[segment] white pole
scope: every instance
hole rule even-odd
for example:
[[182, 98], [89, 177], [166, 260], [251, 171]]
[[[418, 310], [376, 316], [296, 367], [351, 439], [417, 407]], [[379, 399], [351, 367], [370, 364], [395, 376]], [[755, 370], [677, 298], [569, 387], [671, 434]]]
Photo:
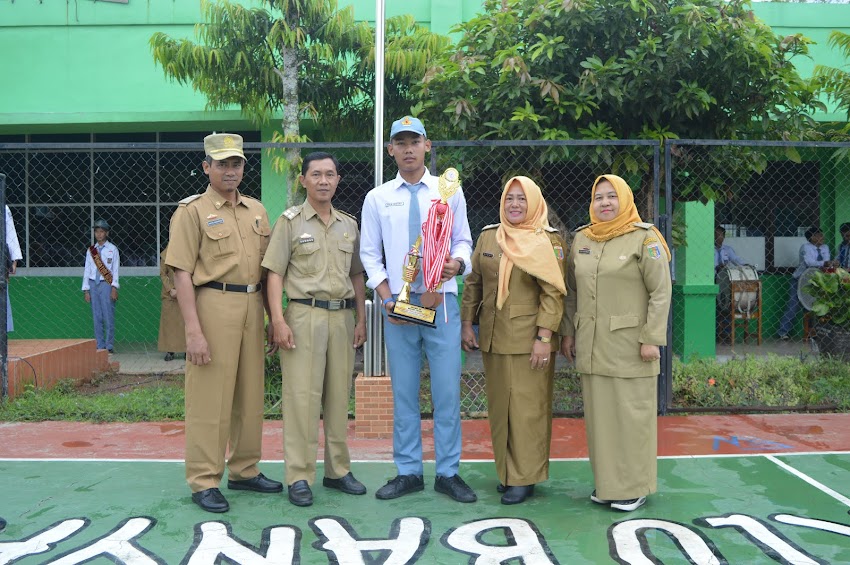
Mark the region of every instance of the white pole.
[[384, 114], [385, 50], [385, 0], [376, 0], [376, 14], [375, 27], [376, 31], [375, 50], [375, 142], [374, 169], [375, 187], [383, 184], [383, 173], [382, 169], [384, 150], [383, 132]]

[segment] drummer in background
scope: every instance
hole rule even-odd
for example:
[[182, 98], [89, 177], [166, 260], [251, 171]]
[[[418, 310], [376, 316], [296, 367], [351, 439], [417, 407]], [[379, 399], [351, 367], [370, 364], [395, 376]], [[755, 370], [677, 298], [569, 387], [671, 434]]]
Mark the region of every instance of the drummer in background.
[[837, 261], [831, 261], [829, 248], [824, 243], [824, 235], [820, 227], [812, 227], [805, 231], [806, 242], [799, 249], [799, 264], [793, 274], [793, 280], [789, 288], [789, 297], [786, 310], [780, 322], [779, 337], [783, 340], [788, 340], [792, 325], [801, 305], [797, 294], [798, 290], [799, 279], [808, 268], [819, 268], [837, 266]]
[[714, 265], [716, 271], [725, 265], [730, 264], [740, 266], [744, 264], [737, 255], [732, 247], [728, 245], [724, 245], [725, 235], [725, 229], [721, 226], [715, 226], [715, 242]]
[[[737, 255], [732, 247], [724, 244], [726, 231], [722, 226], [717, 225], [714, 232], [715, 236], [714, 265], [716, 273], [727, 265], [742, 266], [743, 262]], [[716, 316], [718, 328], [718, 338], [721, 343], [727, 343], [731, 342], [731, 320], [728, 308], [723, 309], [718, 301]]]
[[850, 223], [842, 223], [839, 229], [842, 238], [842, 242], [840, 245], [838, 255], [838, 266], [846, 270], [850, 270]]

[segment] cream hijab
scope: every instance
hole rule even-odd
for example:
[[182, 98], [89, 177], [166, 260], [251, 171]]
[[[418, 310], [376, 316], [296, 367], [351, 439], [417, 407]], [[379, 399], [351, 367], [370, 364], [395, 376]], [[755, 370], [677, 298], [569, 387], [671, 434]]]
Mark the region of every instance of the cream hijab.
[[[591, 240], [599, 242], [606, 241], [639, 229], [634, 223], [642, 221], [634, 202], [633, 192], [625, 180], [618, 176], [609, 174], [599, 176], [595, 181], [591, 193], [591, 199], [590, 212], [591, 224], [581, 232]], [[608, 221], [600, 221], [594, 212], [593, 201], [597, 185], [604, 180], [608, 181], [616, 191], [619, 203], [619, 211], [616, 217]], [[664, 238], [657, 228], [653, 226], [654, 232], [667, 253], [668, 262], [671, 258], [671, 254]]]
[[[509, 286], [511, 271], [515, 266], [531, 275], [552, 285], [562, 293], [566, 294], [565, 282], [550, 240], [545, 228], [549, 228], [548, 217], [548, 207], [537, 184], [526, 176], [516, 176], [507, 181], [502, 194], [500, 204], [500, 224], [496, 232], [496, 239], [502, 251], [500, 264], [496, 306], [500, 311], [509, 295]], [[507, 194], [514, 183], [519, 183], [526, 198], [527, 206], [526, 218], [522, 223], [514, 225], [508, 221], [505, 212], [505, 202]]]

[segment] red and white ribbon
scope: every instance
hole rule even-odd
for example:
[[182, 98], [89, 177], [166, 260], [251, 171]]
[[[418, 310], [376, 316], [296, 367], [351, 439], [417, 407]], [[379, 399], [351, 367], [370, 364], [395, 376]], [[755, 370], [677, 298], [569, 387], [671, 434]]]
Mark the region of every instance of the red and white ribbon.
[[443, 268], [450, 249], [453, 220], [453, 211], [448, 204], [439, 200], [435, 200], [429, 210], [423, 226], [423, 247], [422, 251], [423, 271], [423, 281], [428, 291], [434, 291], [439, 285], [441, 281]]

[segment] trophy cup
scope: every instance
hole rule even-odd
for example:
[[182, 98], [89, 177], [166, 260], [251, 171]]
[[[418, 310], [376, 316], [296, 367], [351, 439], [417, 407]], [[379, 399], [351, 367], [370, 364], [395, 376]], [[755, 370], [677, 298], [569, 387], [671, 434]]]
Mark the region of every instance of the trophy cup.
[[422, 239], [420, 235], [406, 256], [402, 277], [404, 283], [392, 310], [388, 315], [393, 318], [407, 322], [435, 328], [436, 310], [419, 305], [411, 304], [410, 299], [410, 288], [416, 277], [419, 267], [420, 256], [419, 249]]

